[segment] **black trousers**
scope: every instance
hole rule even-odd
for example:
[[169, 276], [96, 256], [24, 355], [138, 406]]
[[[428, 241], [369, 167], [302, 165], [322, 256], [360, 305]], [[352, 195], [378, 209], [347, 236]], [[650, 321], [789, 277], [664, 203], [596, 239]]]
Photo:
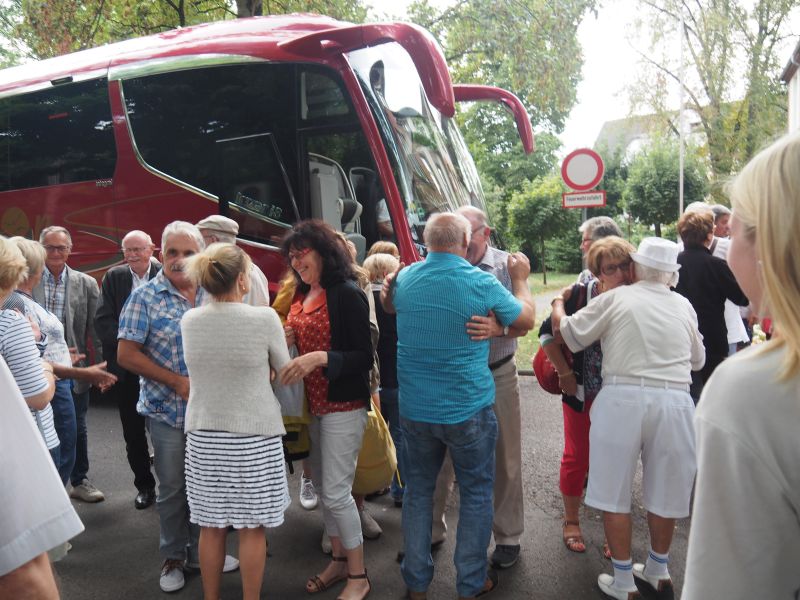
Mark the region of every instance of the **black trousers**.
[[137, 413], [136, 407], [139, 395], [139, 382], [138, 377], [132, 374], [128, 374], [111, 388], [117, 402], [126, 447], [127, 459], [134, 476], [134, 484], [139, 491], [155, 488], [155, 480], [151, 470], [150, 457], [145, 428], [145, 418]]

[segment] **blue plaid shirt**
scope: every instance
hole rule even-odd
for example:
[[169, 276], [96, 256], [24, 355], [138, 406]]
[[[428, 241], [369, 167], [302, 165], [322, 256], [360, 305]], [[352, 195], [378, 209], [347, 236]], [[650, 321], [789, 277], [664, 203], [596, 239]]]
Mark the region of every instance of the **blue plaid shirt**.
[[67, 270], [65, 267], [57, 278], [45, 267], [42, 280], [46, 309], [57, 316], [61, 323], [65, 323], [65, 299], [67, 279]]
[[[184, 360], [180, 322], [183, 314], [193, 307], [177, 290], [161, 271], [147, 283], [132, 291], [122, 310], [119, 323], [118, 338], [142, 344], [142, 352], [157, 365], [187, 377], [188, 371]], [[183, 429], [187, 403], [169, 386], [140, 376], [140, 395], [136, 410], [144, 416], [155, 418], [175, 428]], [[205, 302], [205, 291], [199, 287], [196, 297], [196, 307]]]

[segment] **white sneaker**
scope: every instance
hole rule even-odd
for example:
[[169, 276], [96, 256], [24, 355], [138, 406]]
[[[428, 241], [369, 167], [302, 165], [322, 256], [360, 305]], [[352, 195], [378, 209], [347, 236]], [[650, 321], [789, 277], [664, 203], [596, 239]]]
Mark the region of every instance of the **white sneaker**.
[[71, 498], [78, 499], [88, 503], [95, 503], [103, 501], [105, 498], [104, 494], [98, 489], [87, 479], [83, 479], [81, 483], [71, 489], [69, 494]]
[[312, 479], [308, 478], [301, 474], [300, 499], [300, 503], [303, 508], [307, 510], [312, 510], [316, 508], [318, 504], [318, 497], [316, 493]]
[[163, 562], [159, 583], [161, 590], [168, 593], [177, 591], [183, 588], [185, 584], [184, 569], [184, 561], [177, 559], [168, 559]]
[[71, 542], [67, 541], [53, 548], [48, 551], [48, 555], [52, 563], [58, 562], [64, 558], [72, 548]]
[[598, 586], [603, 593], [608, 596], [617, 600], [638, 600], [643, 598], [636, 588], [632, 590], [621, 590], [614, 586], [614, 576], [604, 573], [599, 575], [597, 580]]
[[642, 563], [634, 563], [632, 567], [633, 576], [645, 584], [645, 587], [650, 587], [657, 595], [661, 596], [667, 594], [673, 587], [672, 582], [670, 577], [662, 578], [648, 576], [644, 572], [646, 566]]
[[323, 553], [328, 555], [332, 554], [332, 547], [330, 538], [328, 535], [327, 531], [323, 530], [323, 533], [321, 543], [321, 549]]
[[359, 513], [363, 537], [367, 539], [377, 539], [382, 533], [382, 529], [368, 511], [365, 506]]
[[[222, 572], [225, 573], [233, 572], [239, 568], [239, 560], [235, 557], [230, 555], [226, 555], [225, 558]], [[186, 567], [192, 569], [200, 569], [200, 565], [199, 561], [186, 561]]]

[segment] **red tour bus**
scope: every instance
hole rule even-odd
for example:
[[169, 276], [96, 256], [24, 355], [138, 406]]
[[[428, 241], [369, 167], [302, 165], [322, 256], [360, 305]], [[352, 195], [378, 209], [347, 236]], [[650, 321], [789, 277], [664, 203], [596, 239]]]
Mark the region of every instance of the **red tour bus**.
[[376, 239], [395, 239], [406, 263], [425, 255], [421, 232], [428, 214], [470, 204], [483, 208], [484, 200], [474, 163], [452, 117], [456, 101], [492, 100], [504, 103], [513, 113], [526, 153], [534, 149], [528, 113], [513, 94], [493, 87], [452, 85], [441, 50], [427, 31], [407, 23], [352, 25], [310, 14], [233, 20], [197, 26], [118, 43], [0, 71], [0, 228], [3, 234], [36, 238], [44, 227], [55, 224], [69, 228], [74, 240], [73, 266], [100, 278], [106, 269], [122, 261], [120, 241], [132, 228], [147, 231], [158, 245], [163, 227], [176, 218], [192, 222], [217, 212], [239, 222], [241, 243], [267, 274], [273, 291], [285, 267], [276, 246], [297, 219], [322, 218], [353, 240], [362, 255]]

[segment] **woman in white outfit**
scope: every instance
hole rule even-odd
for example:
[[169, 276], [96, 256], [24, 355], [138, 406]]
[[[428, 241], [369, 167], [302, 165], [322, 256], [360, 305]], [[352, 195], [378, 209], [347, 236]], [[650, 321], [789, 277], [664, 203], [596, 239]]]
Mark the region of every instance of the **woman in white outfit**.
[[800, 136], [794, 133], [779, 140], [758, 155], [743, 169], [729, 188], [733, 212], [728, 263], [756, 315], [772, 317], [775, 332], [771, 340], [734, 355], [714, 372], [703, 392], [696, 417], [698, 472], [683, 594], [684, 600], [713, 598], [790, 600], [800, 597], [800, 407], [800, 205]]
[[186, 312], [181, 321], [184, 352], [190, 380], [190, 393], [186, 416], [186, 482], [191, 521], [201, 527], [199, 546], [201, 572], [205, 600], [219, 600], [220, 579], [225, 559], [225, 543], [228, 526], [237, 529], [239, 534], [239, 554], [244, 600], [259, 599], [266, 558], [265, 528], [282, 524], [289, 499], [281, 437], [285, 433], [279, 404], [270, 385], [270, 367], [277, 373], [288, 362], [289, 358], [281, 323], [275, 311], [268, 307], [253, 307], [242, 302], [250, 287], [250, 257], [235, 245], [215, 243], [187, 261], [187, 275], [212, 296], [213, 302]]

